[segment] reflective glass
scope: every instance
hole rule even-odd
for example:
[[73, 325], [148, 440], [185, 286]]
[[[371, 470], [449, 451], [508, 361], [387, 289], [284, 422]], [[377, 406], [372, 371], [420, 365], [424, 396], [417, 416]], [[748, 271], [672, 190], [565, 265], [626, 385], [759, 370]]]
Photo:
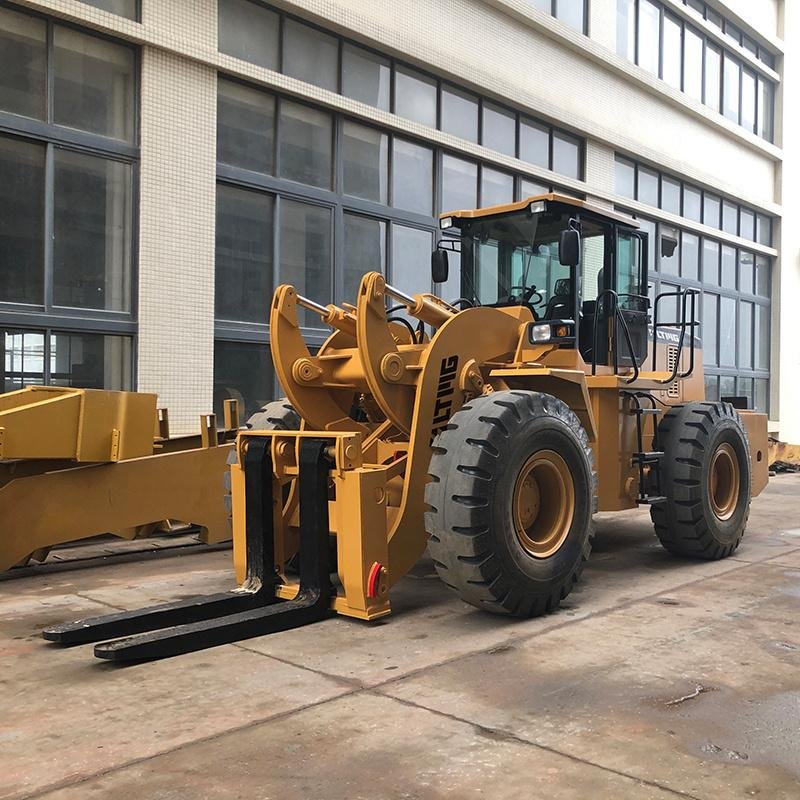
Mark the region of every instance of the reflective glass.
[[477, 197], [477, 177], [478, 169], [477, 164], [444, 154], [442, 158], [442, 174], [441, 207], [442, 212], [476, 208], [478, 204]]
[[718, 242], [711, 240], [703, 239], [702, 274], [702, 278], [703, 282], [714, 286], [719, 285], [720, 263], [720, 246]]
[[686, 231], [682, 232], [681, 253], [681, 276], [689, 280], [696, 281], [699, 279], [699, 237]]
[[705, 49], [705, 76], [704, 103], [715, 111], [719, 112], [721, 107], [721, 63], [722, 55], [721, 50], [707, 43]]
[[584, 34], [585, 28], [585, 0], [556, 0], [555, 12], [555, 16], [563, 22], [579, 32]]
[[738, 342], [739, 346], [738, 351], [738, 367], [741, 369], [753, 369], [753, 325], [754, 307], [752, 303], [740, 302], [738, 310], [738, 317], [739, 331]]
[[668, 14], [665, 14], [663, 23], [662, 70], [662, 79], [676, 89], [681, 90], [682, 54], [681, 40], [682, 36], [682, 26], [680, 21]]
[[86, 154], [54, 148], [53, 301], [54, 305], [129, 312], [131, 289], [131, 238], [132, 202], [130, 165]]
[[719, 198], [704, 192], [703, 223], [708, 226], [719, 229], [721, 226], [721, 204]]
[[343, 95], [375, 107], [388, 111], [390, 106], [391, 80], [391, 70], [390, 61], [382, 56], [346, 43], [342, 50], [342, 91]]
[[45, 385], [45, 331], [22, 330], [3, 328], [0, 331], [0, 390], [7, 392], [18, 390], [28, 386]]
[[232, 320], [267, 324], [269, 320], [269, 309], [273, 288], [273, 249], [274, 199], [272, 195], [219, 184], [217, 191], [215, 282], [215, 314], [218, 319]]
[[42, 19], [19, 13], [0, 6], [0, 110], [44, 120], [46, 105], [46, 72], [47, 66], [46, 43], [46, 22]]
[[504, 204], [512, 202], [514, 198], [514, 176], [483, 166], [481, 170], [481, 194], [480, 203], [482, 207]]
[[722, 230], [733, 235], [738, 235], [738, 207], [734, 204], [727, 201], [723, 201], [722, 206]]
[[437, 118], [437, 84], [435, 80], [419, 73], [398, 65], [395, 70], [395, 114], [431, 127], [435, 129]]
[[753, 254], [745, 251], [739, 251], [739, 291], [745, 293], [750, 294], [754, 294], [755, 271]]
[[752, 211], [744, 208], [740, 208], [739, 217], [739, 226], [740, 236], [751, 241], [755, 241], [755, 213]]
[[337, 38], [309, 26], [288, 18], [284, 20], [283, 37], [283, 72], [290, 76], [331, 91], [338, 91], [338, 59], [339, 43]]
[[695, 187], [684, 184], [683, 189], [683, 216], [698, 222], [702, 222], [702, 198], [701, 191]]
[[442, 86], [441, 101], [441, 129], [445, 132], [466, 140], [474, 142], [478, 142], [478, 102], [476, 97], [446, 84]]
[[520, 191], [518, 199], [524, 199], [531, 197], [549, 193], [550, 191], [550, 187], [525, 178], [520, 178]]
[[638, 175], [637, 184], [637, 199], [641, 202], [655, 207], [659, 207], [659, 174], [656, 172], [640, 165], [637, 170]]
[[615, 189], [616, 193], [628, 198], [635, 199], [635, 164], [619, 157], [615, 158]]
[[[680, 237], [679, 232], [675, 227], [664, 225], [659, 225], [660, 246], [659, 255], [659, 271], [665, 274], [675, 275], [679, 275], [680, 255]], [[669, 252], [672, 248], [674, 242], [674, 249], [670, 255]]]
[[705, 292], [703, 296], [702, 321], [701, 335], [703, 354], [703, 363], [713, 366], [718, 365], [717, 340], [718, 310], [719, 296]]
[[138, 16], [137, 0], [80, 0], [89, 5], [132, 20], [137, 20]]
[[[293, 284], [299, 293], [321, 303], [326, 303], [331, 294], [332, 252], [331, 209], [286, 199], [280, 201], [280, 251], [279, 278], [282, 283]], [[320, 328], [322, 324], [318, 315], [303, 309], [298, 309], [298, 318], [301, 325]]]
[[328, 113], [282, 99], [280, 106], [280, 169], [282, 177], [319, 187], [330, 188], [332, 167], [332, 118]]
[[388, 201], [388, 136], [380, 131], [345, 120], [342, 129], [341, 153], [343, 173], [343, 190], [345, 194], [377, 202], [386, 205]]
[[118, 139], [132, 141], [134, 137], [135, 60], [133, 49], [57, 25], [54, 30], [54, 99], [53, 118], [56, 123]]
[[572, 178], [579, 179], [581, 174], [580, 151], [580, 140], [554, 130], [553, 135], [553, 171]]
[[391, 237], [392, 255], [391, 276], [390, 280], [393, 285], [408, 293], [430, 292], [431, 288], [430, 267], [430, 256], [432, 248], [432, 238], [430, 232], [393, 223]]
[[432, 215], [433, 177], [433, 149], [394, 137], [393, 142], [392, 181], [392, 203], [394, 207], [427, 215]]
[[14, 138], [0, 136], [0, 301], [37, 304], [43, 304], [43, 278], [45, 146]]
[[536, 123], [523, 117], [520, 122], [520, 159], [527, 162], [549, 169], [550, 165], [550, 131], [548, 127]]
[[755, 368], [761, 370], [768, 370], [770, 367], [770, 349], [771, 345], [770, 334], [770, 323], [771, 311], [770, 306], [756, 305], [756, 336], [755, 359]]
[[771, 295], [771, 276], [770, 259], [763, 256], [755, 256], [756, 278], [756, 294], [760, 296], [769, 298]]
[[244, 419], [257, 412], [265, 405], [275, 398], [273, 366], [269, 348], [266, 343], [247, 343], [217, 340], [214, 344], [214, 410], [220, 420], [222, 418], [225, 400], [233, 399], [238, 400]]
[[516, 115], [512, 112], [484, 100], [483, 105], [483, 119], [482, 144], [486, 147], [513, 157], [516, 153]]
[[241, 84], [220, 79], [218, 83], [217, 142], [217, 159], [222, 163], [271, 175], [274, 170], [275, 102], [273, 96]]
[[757, 131], [758, 135], [770, 142], [773, 142], [774, 130], [774, 85], [770, 82], [762, 78], [758, 78], [758, 93], [757, 110], [758, 118]]
[[742, 70], [741, 124], [745, 129], [752, 133], [756, 133], [756, 75], [745, 69]]
[[680, 182], [667, 177], [661, 177], [661, 208], [670, 213], [677, 215], [681, 215], [681, 186]]
[[616, 32], [617, 54], [630, 61], [634, 61], [635, 55], [635, 0], [618, 0], [617, 5]]
[[346, 254], [344, 266], [344, 284], [339, 293], [338, 302], [347, 302], [355, 304], [358, 290], [364, 273], [376, 271], [386, 274], [386, 221], [348, 213], [344, 213], [344, 250]]
[[51, 334], [49, 359], [50, 375], [50, 385], [97, 389], [120, 390], [127, 391], [131, 390], [132, 374], [131, 341], [128, 337], [118, 336], [109, 336], [91, 333], [59, 333]]
[[726, 52], [723, 57], [723, 104], [722, 109], [724, 116], [736, 123], [740, 121], [740, 93], [741, 69], [739, 63], [731, 57]]
[[703, 37], [687, 24], [684, 28], [684, 61], [683, 90], [691, 97], [699, 102], [703, 101]]
[[761, 244], [768, 246], [772, 246], [772, 224], [770, 218], [762, 215], [758, 215], [756, 223], [756, 235], [757, 241]]
[[271, 70], [279, 71], [279, 42], [280, 18], [278, 14], [248, 0], [218, 0], [218, 47], [220, 52]]
[[660, 10], [658, 6], [649, 0], [639, 0], [638, 55], [638, 65], [657, 76], [659, 71], [660, 31]]
[[726, 245], [722, 245], [721, 250], [721, 279], [720, 284], [723, 288], [730, 289], [736, 289], [736, 265], [737, 261], [735, 248]]
[[720, 365], [731, 367], [736, 366], [736, 341], [737, 319], [736, 314], [737, 302], [734, 298], [720, 297]]

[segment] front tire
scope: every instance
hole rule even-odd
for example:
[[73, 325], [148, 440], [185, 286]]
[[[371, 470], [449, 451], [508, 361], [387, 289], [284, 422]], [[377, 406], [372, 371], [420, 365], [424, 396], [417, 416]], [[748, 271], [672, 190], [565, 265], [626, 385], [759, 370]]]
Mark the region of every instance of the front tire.
[[590, 553], [596, 481], [588, 438], [577, 417], [565, 403], [550, 395], [527, 391], [500, 391], [472, 400], [453, 416], [445, 430], [435, 438], [426, 494], [426, 529], [429, 535], [429, 550], [440, 578], [465, 601], [482, 609], [519, 617], [535, 616], [555, 609], [573, 588]]
[[714, 560], [729, 557], [738, 548], [746, 528], [751, 498], [751, 470], [749, 446], [746, 433], [734, 408], [729, 403], [693, 402], [672, 409], [663, 416], [658, 428], [659, 445], [665, 454], [660, 468], [661, 490], [667, 501], [651, 507], [651, 516], [659, 541], [670, 553], [685, 557]]

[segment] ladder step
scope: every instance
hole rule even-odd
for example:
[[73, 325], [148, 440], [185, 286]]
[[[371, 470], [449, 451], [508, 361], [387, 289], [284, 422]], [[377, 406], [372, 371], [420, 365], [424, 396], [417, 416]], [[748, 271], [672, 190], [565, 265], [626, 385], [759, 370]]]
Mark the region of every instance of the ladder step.
[[636, 465], [640, 465], [659, 464], [664, 455], [664, 451], [645, 451], [643, 452], [637, 452], [632, 454], [632, 463]]
[[643, 408], [636, 409], [633, 413], [640, 414], [645, 414], [656, 415], [662, 412], [659, 408], [641, 407]]
[[667, 502], [667, 498], [662, 496], [649, 496], [644, 498], [639, 498], [639, 504], [650, 505], [656, 505], [661, 504]]

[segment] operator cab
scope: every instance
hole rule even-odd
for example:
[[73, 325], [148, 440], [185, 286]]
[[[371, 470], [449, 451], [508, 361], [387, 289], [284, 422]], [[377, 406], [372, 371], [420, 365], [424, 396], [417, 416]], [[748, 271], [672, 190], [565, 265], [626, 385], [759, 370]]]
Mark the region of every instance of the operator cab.
[[[432, 269], [434, 282], [447, 281], [448, 265], [447, 250], [460, 252], [461, 305], [503, 306], [528, 305], [537, 323], [532, 328], [532, 341], [554, 341], [565, 347], [577, 347], [586, 362], [632, 366], [631, 350], [639, 367], [646, 356], [648, 316], [647, 234], [639, 231], [636, 219], [575, 199], [549, 193], [508, 205], [441, 215], [440, 228], [448, 234], [433, 254]], [[627, 327], [632, 346], [628, 346], [624, 330], [609, 338], [609, 320], [617, 326]], [[610, 352], [609, 341], [621, 343], [617, 353]]]

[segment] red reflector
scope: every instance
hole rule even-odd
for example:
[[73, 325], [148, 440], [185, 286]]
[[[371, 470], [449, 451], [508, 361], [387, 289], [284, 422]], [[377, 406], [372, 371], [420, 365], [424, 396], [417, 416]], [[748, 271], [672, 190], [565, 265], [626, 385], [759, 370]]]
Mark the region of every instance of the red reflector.
[[374, 598], [378, 596], [379, 587], [381, 574], [382, 574], [382, 565], [378, 562], [374, 562], [370, 570], [368, 579], [367, 594], [368, 598]]

